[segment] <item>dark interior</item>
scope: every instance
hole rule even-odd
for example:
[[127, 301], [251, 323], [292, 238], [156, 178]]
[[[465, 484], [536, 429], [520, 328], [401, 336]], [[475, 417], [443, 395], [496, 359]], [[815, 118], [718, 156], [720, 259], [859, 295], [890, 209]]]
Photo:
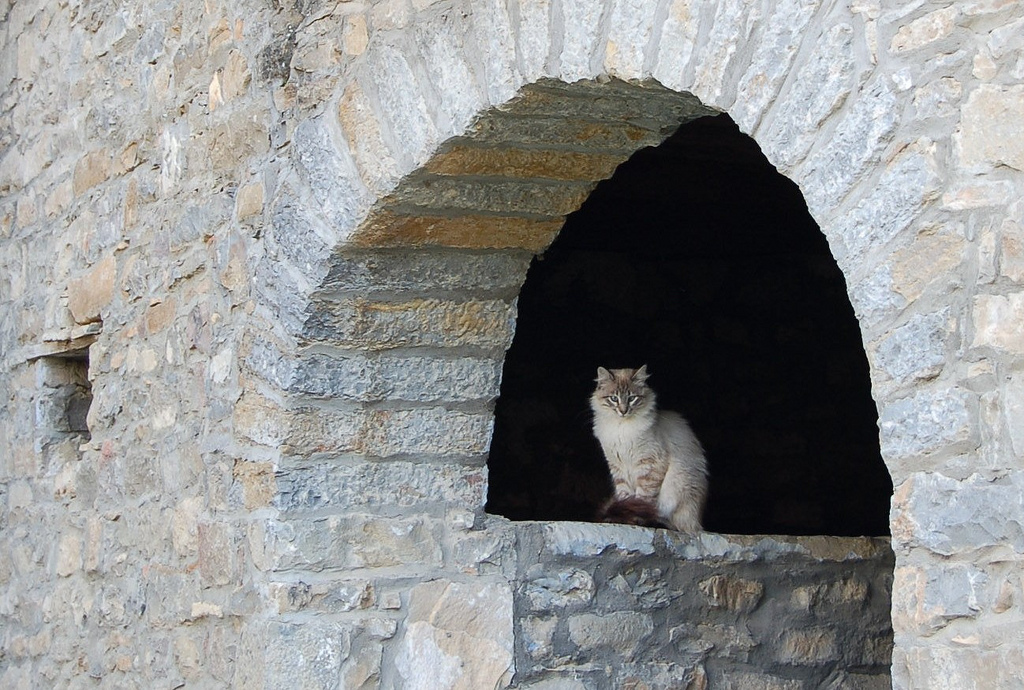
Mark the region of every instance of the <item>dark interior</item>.
[[520, 295], [515, 337], [506, 359], [489, 461], [490, 481], [487, 510], [517, 520], [591, 520], [611, 489], [607, 469], [592, 433], [588, 401], [597, 367], [635, 367], [647, 363], [660, 406], [686, 415], [706, 450], [710, 467], [710, 493], [703, 526], [709, 531], [739, 534], [886, 535], [892, 485], [879, 451], [876, 408], [871, 397], [868, 365], [843, 276], [795, 184], [777, 173], [750, 138], [742, 134], [726, 114], [685, 124], [660, 147], [641, 150], [596, 189], [580, 210], [570, 216], [550, 250], [534, 260]]

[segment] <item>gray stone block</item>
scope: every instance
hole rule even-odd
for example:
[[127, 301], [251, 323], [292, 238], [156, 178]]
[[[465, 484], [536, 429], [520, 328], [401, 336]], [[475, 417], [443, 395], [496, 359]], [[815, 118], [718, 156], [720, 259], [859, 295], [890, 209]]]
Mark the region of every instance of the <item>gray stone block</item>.
[[819, 3], [802, 0], [787, 0], [783, 2], [771, 3], [750, 65], [739, 81], [737, 89], [737, 101], [729, 111], [732, 118], [744, 132], [753, 132], [757, 127], [763, 114], [771, 107], [786, 107], [786, 103], [776, 100], [784, 79], [790, 74], [795, 56], [800, 46], [800, 39]]
[[[332, 227], [337, 237], [343, 237], [352, 232], [371, 202], [369, 192], [360, 179], [359, 172], [342, 141], [342, 137], [336, 134], [324, 117], [304, 121], [296, 127], [292, 141], [292, 154], [305, 182], [312, 191], [321, 211]], [[326, 237], [326, 244], [331, 248], [335, 243], [335, 237]]]
[[815, 44], [815, 50], [797, 64], [795, 77], [791, 79], [780, 99], [772, 107], [761, 128], [756, 132], [758, 141], [769, 160], [785, 172], [805, 157], [814, 142], [820, 138], [822, 124], [842, 106], [859, 79], [855, 52], [853, 48], [854, 28], [847, 23], [838, 23], [827, 31]]
[[817, 218], [825, 218], [847, 196], [867, 167], [877, 161], [882, 151], [892, 139], [900, 111], [897, 107], [897, 97], [886, 78], [879, 78], [866, 86], [842, 118], [825, 146], [817, 151], [805, 162], [797, 180], [802, 189], [811, 215]]
[[451, 463], [417, 463], [397, 461], [341, 463], [336, 461], [322, 461], [312, 465], [278, 469], [276, 481], [278, 491], [273, 504], [282, 511], [350, 510], [370, 507], [388, 511], [416, 506], [423, 507], [439, 503], [448, 506], [462, 505], [469, 510], [479, 510], [486, 498], [486, 470], [478, 466], [464, 466]]
[[955, 388], [947, 390], [926, 390], [887, 405], [881, 410], [879, 420], [882, 453], [890, 462], [933, 454], [941, 450], [973, 449], [978, 444], [977, 427], [977, 401], [975, 396], [967, 391]]
[[294, 377], [290, 382], [288, 390], [315, 396], [362, 402], [397, 401], [431, 402], [446, 401], [450, 402], [493, 401], [498, 395], [501, 372], [499, 364], [493, 360], [463, 357], [451, 359], [424, 356], [360, 355], [335, 354], [308, 354], [295, 363]]
[[418, 182], [402, 186], [388, 199], [400, 210], [407, 214], [447, 212], [456, 215], [467, 210], [494, 214], [525, 215], [529, 214], [545, 217], [563, 216], [576, 210], [582, 204], [594, 187], [594, 181], [500, 180], [478, 180], [462, 177], [424, 175]]
[[421, 249], [416, 251], [399, 250], [347, 251], [334, 257], [330, 271], [323, 284], [324, 290], [354, 291], [420, 291], [426, 290], [449, 291], [490, 291], [517, 294], [525, 278], [531, 257], [527, 252], [436, 250]]
[[381, 42], [371, 47], [365, 56], [370, 78], [368, 82], [376, 86], [385, 121], [390, 125], [390, 149], [402, 157], [400, 168], [408, 171], [424, 163], [438, 143], [439, 134], [423, 96], [413, 68], [410, 64], [410, 56], [394, 45]]
[[470, 55], [474, 46], [467, 40], [466, 27], [451, 13], [439, 13], [425, 21], [417, 24], [414, 35], [427, 72], [439, 96], [441, 113], [447, 121], [439, 126], [450, 133], [457, 134], [463, 133], [485, 103], [479, 78], [473, 71]]
[[398, 566], [441, 567], [442, 552], [435, 525], [425, 517], [391, 518], [372, 515], [353, 514], [313, 519], [269, 520], [252, 527], [249, 540], [257, 567], [266, 571], [340, 571], [365, 568], [384, 568]]
[[605, 614], [584, 613], [570, 617], [568, 623], [569, 639], [576, 646], [583, 657], [590, 657], [597, 652], [630, 658], [636, 649], [655, 629], [651, 616], [645, 613], [629, 611], [618, 611]]
[[576, 607], [585, 606], [593, 599], [595, 588], [594, 580], [590, 572], [577, 568], [570, 568], [565, 570], [550, 572], [531, 578], [523, 587], [523, 592], [533, 609], [539, 611], [545, 611], [555, 608]]
[[405, 410], [376, 410], [354, 409], [343, 411], [309, 408], [296, 411], [291, 417], [284, 448], [286, 454], [303, 455], [326, 453], [352, 453], [383, 458], [402, 455], [424, 455], [440, 457], [477, 457], [487, 453], [494, 417], [488, 412], [470, 413], [434, 407]]
[[909, 148], [888, 165], [877, 185], [873, 186], [868, 196], [861, 200], [848, 215], [831, 228], [830, 232], [841, 244], [832, 248], [837, 261], [849, 271], [857, 267], [871, 251], [884, 246], [901, 234], [922, 211], [928, 202], [938, 197], [941, 181], [932, 152], [925, 146]]
[[874, 364], [884, 370], [898, 384], [916, 380], [933, 378], [939, 374], [947, 359], [947, 344], [950, 340], [952, 327], [949, 309], [944, 309], [938, 312], [915, 315], [905, 324], [893, 330], [892, 334], [879, 343], [873, 357]]
[[1018, 554], [1024, 554], [1024, 517], [1018, 508], [1024, 504], [1024, 473], [1017, 471], [997, 479], [989, 479], [976, 475], [961, 481], [936, 473], [918, 473], [913, 475], [899, 493], [906, 496], [894, 509], [893, 523], [898, 526], [904, 546], [924, 548], [943, 556], [974, 553], [989, 548], [1007, 548]]
[[511, 342], [516, 311], [514, 302], [494, 299], [462, 299], [452, 300], [431, 298], [386, 302], [363, 298], [353, 298], [319, 303], [306, 322], [304, 333], [310, 339], [327, 342], [337, 347], [358, 348], [375, 351], [404, 347], [460, 347], [505, 350]]

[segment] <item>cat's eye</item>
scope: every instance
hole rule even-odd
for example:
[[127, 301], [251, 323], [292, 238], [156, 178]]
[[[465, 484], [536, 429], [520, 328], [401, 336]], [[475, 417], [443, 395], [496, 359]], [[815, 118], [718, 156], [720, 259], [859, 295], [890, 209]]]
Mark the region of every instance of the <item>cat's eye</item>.
[[619, 396], [617, 395], [611, 395], [607, 398], [610, 403], [614, 404], [618, 404], [619, 402]]
[[641, 400], [641, 397], [637, 395], [630, 395], [629, 398], [629, 404], [633, 405], [634, 404]]

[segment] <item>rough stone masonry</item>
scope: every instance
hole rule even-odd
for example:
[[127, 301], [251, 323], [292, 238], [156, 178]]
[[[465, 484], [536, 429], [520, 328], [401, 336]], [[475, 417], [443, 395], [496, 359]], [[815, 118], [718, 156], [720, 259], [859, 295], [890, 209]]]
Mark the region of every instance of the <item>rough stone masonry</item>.
[[[608, 0], [149, 1], [0, 0], [0, 554], [0, 687], [333, 688], [880, 687], [925, 688], [1014, 687], [1024, 675], [1024, 320], [1024, 4], [1006, 0], [952, 2]], [[492, 407], [527, 265], [600, 179], [639, 147], [657, 144], [681, 121], [726, 111], [800, 189], [844, 273], [869, 358], [884, 457], [895, 485], [890, 542], [706, 536], [691, 542], [640, 528], [508, 522], [482, 514]]]

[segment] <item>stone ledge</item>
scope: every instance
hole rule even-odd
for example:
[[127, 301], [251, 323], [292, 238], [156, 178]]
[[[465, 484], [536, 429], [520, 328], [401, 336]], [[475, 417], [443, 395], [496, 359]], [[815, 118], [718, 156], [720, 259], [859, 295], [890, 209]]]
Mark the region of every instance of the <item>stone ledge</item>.
[[597, 556], [610, 549], [628, 553], [648, 555], [658, 552], [690, 560], [728, 562], [773, 561], [795, 556], [823, 562], [859, 561], [892, 558], [892, 552], [889, 537], [790, 536], [786, 535], [727, 535], [705, 532], [695, 538], [671, 531], [626, 525], [577, 522], [514, 522], [514, 526], [522, 542], [538, 538], [548, 554], [581, 557]]

